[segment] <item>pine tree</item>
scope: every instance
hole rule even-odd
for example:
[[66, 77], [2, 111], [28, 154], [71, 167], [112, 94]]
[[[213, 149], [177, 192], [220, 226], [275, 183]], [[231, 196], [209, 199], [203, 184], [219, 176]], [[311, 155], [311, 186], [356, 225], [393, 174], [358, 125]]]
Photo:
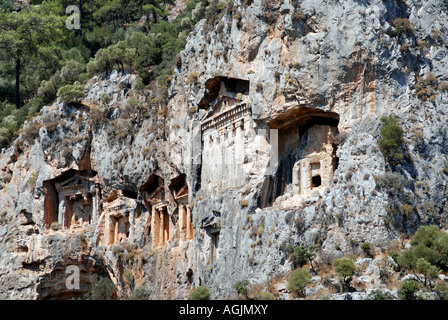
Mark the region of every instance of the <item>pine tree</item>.
[[9, 61], [14, 65], [15, 83], [15, 102], [16, 108], [20, 108], [22, 101], [20, 90], [21, 76], [25, 66], [35, 58], [38, 57], [42, 59], [54, 53], [52, 49], [62, 36], [63, 17], [52, 14], [50, 10], [43, 5], [38, 7], [29, 5], [18, 12], [7, 10], [0, 11], [0, 59]]

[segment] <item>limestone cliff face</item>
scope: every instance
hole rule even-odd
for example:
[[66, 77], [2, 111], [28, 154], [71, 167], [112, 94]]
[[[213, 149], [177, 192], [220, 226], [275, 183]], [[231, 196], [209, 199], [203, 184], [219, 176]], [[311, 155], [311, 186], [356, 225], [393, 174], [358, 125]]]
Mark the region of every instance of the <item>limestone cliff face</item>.
[[[207, 285], [216, 299], [234, 295], [233, 284], [244, 278], [258, 284], [291, 270], [287, 249], [289, 244], [319, 244], [319, 260], [328, 261], [350, 251], [354, 241], [370, 241], [379, 251], [387, 250], [402, 232], [412, 232], [418, 225], [428, 223], [446, 224], [446, 176], [443, 169], [448, 166], [447, 122], [448, 94], [440, 85], [430, 99], [422, 100], [416, 86], [430, 74], [436, 77], [439, 84], [446, 80], [448, 19], [446, 4], [439, 0], [405, 2], [391, 1], [260, 1], [230, 2], [227, 10], [212, 25], [202, 20], [189, 37], [170, 84], [168, 103], [155, 105], [146, 93], [133, 90], [134, 75], [113, 74], [91, 79], [85, 87], [86, 98], [82, 105], [54, 104], [45, 108], [37, 118], [28, 122], [14, 146], [1, 152], [0, 167], [0, 299], [37, 299], [73, 297], [86, 293], [95, 273], [107, 274], [117, 287], [119, 296], [125, 299], [134, 287], [145, 285], [152, 289], [151, 298], [186, 298], [193, 287]], [[407, 186], [393, 194], [379, 188], [375, 178], [392, 169], [378, 149], [380, 116], [395, 113], [402, 121], [407, 148], [404, 159], [395, 169], [407, 180]], [[65, 288], [65, 267], [76, 264], [82, 270], [81, 289], [73, 293]], [[393, 22], [398, 18], [409, 19], [413, 30], [398, 35]], [[399, 209], [401, 203], [411, 204], [412, 210], [404, 212]], [[110, 103], [100, 102], [104, 92], [111, 97]], [[132, 108], [130, 99], [137, 99], [139, 107]]]

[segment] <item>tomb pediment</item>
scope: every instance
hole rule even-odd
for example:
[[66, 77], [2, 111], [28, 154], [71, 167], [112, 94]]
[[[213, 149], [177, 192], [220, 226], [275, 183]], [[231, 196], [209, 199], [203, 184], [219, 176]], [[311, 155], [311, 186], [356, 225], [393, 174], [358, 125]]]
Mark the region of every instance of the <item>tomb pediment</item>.
[[208, 79], [205, 83], [205, 90], [204, 95], [201, 100], [199, 104], [199, 109], [207, 109], [211, 106], [216, 106], [216, 100], [221, 96], [227, 96], [231, 98], [235, 98], [238, 93], [245, 95], [249, 95], [249, 81], [244, 79], [233, 78], [222, 76], [215, 76], [214, 78]]
[[218, 76], [206, 82], [206, 93], [200, 104], [200, 108], [206, 109], [207, 111], [202, 122], [202, 130], [204, 131], [213, 127], [218, 129], [223, 126], [231, 124], [242, 118], [248, 113], [250, 113], [249, 86], [249, 81], [245, 80]]
[[171, 180], [169, 187], [172, 191], [175, 200], [183, 199], [187, 197], [188, 197], [188, 186], [185, 179], [185, 174], [182, 174]]
[[188, 186], [186, 185], [180, 189], [175, 195], [175, 199], [178, 199], [183, 198], [188, 196]]
[[53, 223], [57, 223], [64, 228], [75, 228], [82, 227], [84, 223], [90, 224], [95, 222], [98, 216], [98, 185], [96, 180], [91, 174], [84, 171], [78, 171], [70, 169], [59, 176], [44, 182], [45, 195], [44, 212], [46, 228], [49, 229]]
[[94, 181], [82, 176], [75, 176], [71, 178], [58, 184], [56, 184], [56, 190], [59, 192], [66, 192], [73, 193], [73, 195], [79, 194], [81, 193], [85, 195], [90, 194], [92, 193], [91, 188], [96, 186]]
[[134, 203], [130, 203], [129, 200], [126, 200], [122, 198], [118, 198], [112, 202], [105, 205], [105, 210], [112, 216], [118, 217], [121, 216], [128, 216], [130, 211], [133, 209], [131, 208], [136, 206], [135, 205], [135, 201], [131, 201], [134, 202]]
[[148, 198], [150, 202], [153, 201], [159, 202], [163, 200], [164, 196], [164, 187], [162, 186], [160, 186], [152, 193], [148, 196]]

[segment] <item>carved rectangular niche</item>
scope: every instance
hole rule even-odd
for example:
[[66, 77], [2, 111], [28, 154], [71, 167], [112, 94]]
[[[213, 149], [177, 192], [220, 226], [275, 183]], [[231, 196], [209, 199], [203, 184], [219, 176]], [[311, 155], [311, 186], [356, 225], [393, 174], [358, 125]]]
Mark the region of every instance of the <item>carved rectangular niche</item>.
[[96, 223], [99, 212], [99, 198], [100, 192], [99, 185], [93, 176], [87, 176], [87, 173], [71, 169], [61, 175], [51, 180], [44, 181], [44, 192], [45, 196], [44, 203], [44, 217], [46, 229], [49, 230], [53, 223], [57, 223], [64, 228], [70, 228], [79, 227], [86, 223], [91, 224]]
[[[129, 220], [131, 212], [135, 212], [137, 206], [135, 198], [135, 193], [131, 191], [121, 190], [113, 190], [103, 203], [104, 209], [104, 240], [101, 241], [106, 245], [110, 245], [128, 240], [130, 236], [130, 222]], [[103, 235], [100, 232], [100, 236], [102, 239]]]
[[199, 107], [207, 110], [201, 125], [203, 147], [202, 160], [201, 183], [202, 189], [210, 191], [243, 185], [244, 175], [243, 167], [245, 146], [248, 142], [246, 137], [253, 135], [253, 125], [251, 106], [249, 96], [249, 81], [247, 80], [218, 76], [206, 81], [206, 91]]
[[152, 218], [152, 242], [154, 247], [158, 248], [162, 247], [171, 237], [172, 229], [170, 217], [167, 211], [167, 205], [163, 205], [154, 208]]
[[173, 179], [169, 187], [172, 190], [174, 198], [178, 205], [179, 220], [178, 224], [180, 228], [180, 241], [184, 241], [193, 239], [194, 232], [193, 231], [193, 225], [192, 212], [190, 207], [188, 203], [188, 186], [185, 179], [185, 175], [183, 174]]
[[219, 230], [214, 230], [210, 232], [210, 263], [212, 263], [216, 262], [219, 256], [219, 251], [218, 253], [219, 246], [219, 242], [220, 230], [218, 229]]

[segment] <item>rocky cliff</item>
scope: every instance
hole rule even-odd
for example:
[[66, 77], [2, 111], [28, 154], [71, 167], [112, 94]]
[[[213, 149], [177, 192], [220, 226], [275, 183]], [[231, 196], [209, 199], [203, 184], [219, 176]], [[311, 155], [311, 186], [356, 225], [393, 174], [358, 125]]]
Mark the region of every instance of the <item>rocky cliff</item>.
[[[88, 291], [95, 274], [109, 276], [123, 299], [139, 286], [148, 286], [154, 299], [185, 299], [194, 286], [208, 285], [214, 298], [228, 298], [236, 294], [233, 285], [244, 278], [261, 285], [292, 270], [287, 251], [290, 246], [317, 244], [317, 261], [324, 263], [353, 251], [353, 243], [371, 242], [379, 255], [396, 245], [402, 234], [411, 234], [419, 225], [432, 223], [446, 228], [448, 146], [447, 117], [448, 109], [447, 40], [448, 30], [447, 3], [441, 0], [419, 1], [281, 1], [230, 1], [223, 13], [211, 20], [203, 19], [189, 36], [169, 83], [166, 101], [157, 101], [148, 89], [138, 90], [134, 87], [135, 75], [116, 73], [94, 77], [85, 86], [86, 98], [79, 104], [55, 103], [44, 108], [37, 117], [27, 121], [17, 141], [0, 155], [0, 299], [62, 299], [80, 296]], [[404, 132], [403, 159], [391, 165], [378, 147], [382, 115], [397, 115]], [[73, 291], [66, 289], [66, 267], [76, 264], [81, 270], [81, 289]], [[406, 181], [398, 188], [381, 188], [385, 173], [396, 172]]]

